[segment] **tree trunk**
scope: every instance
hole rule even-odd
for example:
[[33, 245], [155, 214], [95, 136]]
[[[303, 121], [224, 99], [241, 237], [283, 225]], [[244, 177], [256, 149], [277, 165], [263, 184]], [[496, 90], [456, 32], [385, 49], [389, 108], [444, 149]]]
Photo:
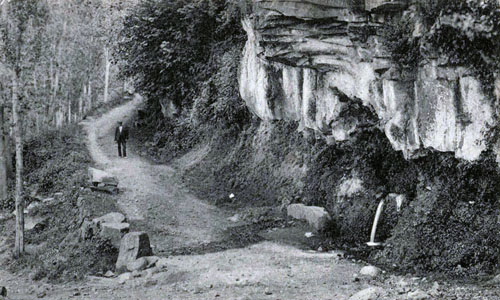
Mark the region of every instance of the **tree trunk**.
[[104, 92], [104, 97], [103, 102], [106, 103], [108, 102], [108, 94], [109, 82], [109, 78], [110, 66], [111, 64], [109, 60], [109, 52], [108, 48], [104, 48], [105, 60], [105, 73]]
[[22, 178], [23, 168], [22, 136], [22, 119], [19, 110], [17, 83], [17, 76], [13, 79], [12, 86], [12, 113], [14, 129], [16, 156], [16, 191], [15, 195], [16, 215], [16, 228], [15, 251], [15, 256], [18, 257], [24, 253], [24, 207], [23, 182]]
[[38, 113], [36, 113], [35, 117], [36, 133], [38, 136], [40, 133], [40, 114]]
[[6, 145], [6, 131], [4, 127], [5, 126], [4, 111], [4, 106], [2, 103], [0, 106], [0, 201], [7, 199], [7, 181], [8, 177], [7, 166], [8, 161]]
[[88, 90], [87, 88], [88, 96], [88, 100], [87, 98], [88, 102], [88, 110], [89, 112], [92, 108], [92, 96], [91, 83], [89, 79], [88, 86]]
[[77, 120], [82, 118], [83, 114], [83, 98], [85, 94], [86, 91], [85, 84], [83, 84], [83, 88], [79, 98], [78, 101], [78, 107]]
[[67, 118], [68, 124], [69, 126], [72, 122], [72, 113], [71, 106], [71, 102], [68, 98], [68, 114]]
[[11, 144], [12, 146], [11, 130], [10, 126], [5, 128], [5, 138], [6, 154], [7, 172], [7, 176], [9, 179], [14, 177], [13, 170], [12, 159]]

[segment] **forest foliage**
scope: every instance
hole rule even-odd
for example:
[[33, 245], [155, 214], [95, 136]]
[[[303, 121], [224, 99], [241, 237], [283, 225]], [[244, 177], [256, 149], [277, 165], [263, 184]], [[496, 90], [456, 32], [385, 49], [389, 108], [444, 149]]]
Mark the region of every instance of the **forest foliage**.
[[[237, 97], [237, 70], [240, 52], [245, 38], [240, 22], [240, 1], [229, 0], [223, 1], [203, 1], [171, 0], [167, 1], [149, 0], [140, 3], [136, 9], [125, 18], [119, 50], [119, 57], [126, 63], [121, 71], [123, 76], [133, 78], [136, 86], [148, 100], [153, 110], [158, 111], [168, 103], [172, 103], [178, 110], [190, 110], [198, 98], [197, 107], [200, 108], [200, 96], [207, 102], [215, 96], [226, 97], [219, 102], [220, 104], [227, 100], [235, 106], [242, 104], [229, 98]], [[204, 117], [218, 119], [232, 115], [226, 113], [232, 109], [216, 105], [208, 110], [215, 115], [211, 117], [203, 113]], [[230, 78], [220, 78], [224, 76], [233, 76]]]
[[[0, 103], [10, 108], [12, 74], [16, 73], [20, 92], [20, 103], [25, 116], [24, 133], [31, 134], [45, 128], [60, 127], [64, 124], [76, 122], [104, 98], [105, 48], [112, 49], [116, 39], [116, 33], [121, 27], [121, 18], [125, 9], [125, 4], [114, 4], [104, 0], [53, 1], [40, 0], [34, 1], [22, 0], [2, 1], [1, 9], [0, 28], [1, 37], [0, 42], [0, 67], [3, 71], [0, 77]], [[124, 85], [116, 80], [117, 66], [111, 69], [111, 86], [118, 90]]]

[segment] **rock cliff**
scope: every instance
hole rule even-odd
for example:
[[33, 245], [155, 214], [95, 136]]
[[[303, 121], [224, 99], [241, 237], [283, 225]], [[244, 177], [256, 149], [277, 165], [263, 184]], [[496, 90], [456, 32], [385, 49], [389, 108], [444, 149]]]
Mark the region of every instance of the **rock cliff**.
[[422, 155], [429, 149], [442, 152], [454, 152], [456, 157], [471, 161], [477, 160], [482, 152], [488, 148], [492, 130], [496, 124], [494, 101], [483, 92], [479, 81], [471, 75], [466, 68], [446, 65], [438, 58], [422, 62], [413, 74], [401, 74], [384, 45], [384, 40], [378, 33], [383, 21], [408, 9], [407, 1], [291, 0], [254, 0], [252, 14], [242, 21], [248, 36], [242, 61], [240, 79], [240, 93], [250, 110], [264, 120], [288, 120], [299, 121], [299, 130], [312, 130], [331, 143], [348, 140], [350, 135], [366, 125], [366, 121], [351, 113], [354, 104], [359, 103], [369, 108], [378, 119], [376, 126], [383, 130], [395, 150], [403, 151], [406, 159]]

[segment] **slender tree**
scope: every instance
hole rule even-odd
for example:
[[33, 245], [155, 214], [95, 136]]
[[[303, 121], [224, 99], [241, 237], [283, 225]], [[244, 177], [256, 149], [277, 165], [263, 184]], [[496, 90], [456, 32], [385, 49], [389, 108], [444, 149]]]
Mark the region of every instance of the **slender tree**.
[[15, 142], [16, 164], [16, 190], [15, 195], [16, 217], [16, 225], [15, 254], [17, 258], [24, 253], [24, 205], [23, 166], [23, 115], [25, 107], [29, 107], [27, 98], [30, 85], [33, 81], [33, 71], [39, 57], [41, 47], [39, 37], [45, 23], [46, 17], [46, 3], [42, 0], [14, 0], [3, 3], [2, 12], [2, 22], [0, 27], [2, 36], [3, 63], [10, 69], [11, 83], [12, 119]]

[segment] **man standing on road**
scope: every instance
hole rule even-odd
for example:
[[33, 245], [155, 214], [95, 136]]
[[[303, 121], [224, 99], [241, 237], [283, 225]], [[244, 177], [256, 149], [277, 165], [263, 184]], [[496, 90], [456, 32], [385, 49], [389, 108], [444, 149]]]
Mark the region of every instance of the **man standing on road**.
[[122, 121], [118, 122], [118, 126], [115, 131], [115, 142], [117, 142], [118, 148], [118, 153], [119, 157], [126, 157], [126, 142], [128, 139], [128, 128], [124, 126], [123, 127]]

